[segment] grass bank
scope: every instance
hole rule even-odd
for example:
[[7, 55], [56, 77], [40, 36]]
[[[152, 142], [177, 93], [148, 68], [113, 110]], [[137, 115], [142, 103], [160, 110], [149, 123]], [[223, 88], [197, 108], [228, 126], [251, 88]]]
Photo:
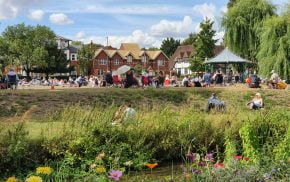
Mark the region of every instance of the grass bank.
[[[246, 169], [256, 166], [249, 176], [249, 180], [257, 180], [273, 168], [281, 168], [278, 176], [272, 176], [273, 180], [285, 180], [289, 171], [289, 165], [287, 161], [289, 157], [290, 143], [289, 123], [290, 119], [289, 103], [290, 97], [289, 91], [257, 90], [263, 94], [266, 103], [265, 109], [260, 111], [249, 111], [245, 106], [256, 90], [243, 90], [239, 89], [175, 89], [153, 90], [115, 90], [111, 89], [101, 90], [88, 89], [78, 90], [64, 90], [53, 92], [44, 91], [20, 92], [14, 95], [5, 93], [7, 98], [13, 97], [28, 103], [30, 108], [34, 104], [40, 110], [51, 107], [48, 112], [39, 112], [33, 113], [30, 119], [19, 120], [19, 122], [2, 122], [0, 136], [0, 170], [3, 178], [16, 174], [23, 179], [32, 174], [35, 168], [42, 165], [49, 165], [55, 169], [53, 176], [54, 181], [71, 181], [87, 179], [95, 179], [104, 177], [104, 181], [108, 180], [105, 174], [98, 174], [92, 165], [101, 166], [107, 170], [116, 169], [128, 172], [132, 170], [143, 171], [146, 163], [163, 162], [182, 162], [188, 173], [190, 168], [197, 167], [193, 162], [188, 163], [186, 156], [189, 153], [199, 154], [199, 162], [203, 162], [206, 153], [214, 152], [214, 159], [206, 164], [211, 168], [214, 163], [228, 163], [227, 168], [231, 169], [229, 160], [235, 155], [242, 155], [252, 160], [247, 164], [242, 164], [243, 168], [238, 170], [242, 173]], [[119, 126], [111, 126], [114, 114], [120, 105], [130, 102], [138, 111], [135, 119]], [[204, 111], [207, 99], [212, 92], [216, 92], [227, 104], [227, 113], [208, 113]], [[207, 168], [202, 168], [204, 176], [200, 176], [201, 179], [191, 176], [199, 181], [229, 180], [233, 175], [234, 171], [221, 171], [217, 177], [205, 175]], [[137, 181], [142, 179], [138, 176], [123, 179], [127, 181], [131, 180]], [[100, 161], [95, 157], [104, 152], [106, 156]], [[48, 103], [41, 103], [38, 98], [46, 98]], [[51, 98], [64, 101], [50, 102]], [[133, 163], [128, 167], [125, 163], [129, 161]], [[286, 163], [286, 168], [280, 166]], [[223, 174], [227, 178], [220, 178]], [[182, 181], [187, 179], [178, 177]], [[64, 102], [70, 98], [70, 102]], [[59, 103], [63, 104], [59, 106], [55, 106]], [[149, 177], [148, 181], [154, 180]], [[280, 161], [285, 161], [281, 165]]]

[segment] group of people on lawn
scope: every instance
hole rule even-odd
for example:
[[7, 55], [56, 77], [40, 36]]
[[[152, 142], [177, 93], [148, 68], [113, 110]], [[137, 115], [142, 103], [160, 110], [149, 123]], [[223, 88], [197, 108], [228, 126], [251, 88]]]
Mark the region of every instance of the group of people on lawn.
[[[178, 80], [176, 75], [166, 75], [162, 72], [157, 73], [154, 75], [144, 72], [141, 74], [136, 74], [133, 69], [129, 70], [123, 75], [112, 74], [111, 72], [107, 72], [102, 76], [91, 76], [89, 77], [80, 75], [80, 76], [74, 78], [70, 76], [68, 80], [62, 79], [59, 80], [55, 78], [41, 79], [42, 80], [32, 79], [29, 83], [25, 78], [20, 81], [14, 70], [10, 69], [6, 76], [5, 81], [7, 83], [6, 87], [11, 88], [15, 88], [19, 85], [25, 86], [34, 85], [39, 82], [39, 85], [58, 86], [63, 86], [67, 85], [70, 87], [78, 87], [90, 85], [93, 87], [110, 87], [112, 86], [124, 88], [136, 87], [140, 87], [144, 88], [149, 87], [159, 88], [165, 86], [172, 86], [195, 87], [209, 87], [213, 84], [218, 85], [232, 85], [230, 84], [241, 82], [241, 75], [237, 73], [233, 74], [233, 72], [231, 69], [227, 74], [223, 74], [220, 69], [214, 73], [206, 72], [201, 75], [197, 74], [193, 77], [185, 76], [182, 80], [181, 85]], [[259, 78], [255, 71], [251, 74], [247, 74], [248, 76], [245, 80], [246, 84], [251, 88], [260, 88], [260, 83], [263, 82], [267, 83], [268, 87], [274, 89], [286, 89], [287, 85], [284, 81], [280, 79], [277, 73], [273, 69], [270, 79], [266, 81]]]
[[[118, 125], [123, 123], [127, 123], [133, 120], [135, 117], [136, 110], [133, 108], [131, 104], [126, 104], [125, 106], [121, 106], [116, 112], [113, 119], [112, 124], [113, 125]], [[225, 102], [221, 101], [218, 97], [216, 93], [212, 93], [211, 97], [208, 99], [207, 108], [207, 112], [209, 112], [214, 109], [215, 110], [219, 112], [223, 112], [226, 110], [226, 106]], [[248, 108], [252, 110], [258, 110], [263, 108], [264, 107], [264, 103], [260, 93], [256, 93], [250, 102], [247, 103]]]

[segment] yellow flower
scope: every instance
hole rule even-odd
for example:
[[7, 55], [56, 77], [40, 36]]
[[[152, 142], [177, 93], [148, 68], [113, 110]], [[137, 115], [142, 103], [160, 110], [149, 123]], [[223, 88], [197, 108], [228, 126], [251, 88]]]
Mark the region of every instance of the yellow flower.
[[42, 178], [38, 176], [31, 176], [25, 180], [27, 181], [25, 182], [42, 182]]
[[106, 172], [106, 169], [103, 167], [98, 167], [94, 170], [99, 174], [101, 174]]
[[17, 182], [17, 179], [14, 177], [10, 177], [5, 181], [8, 182]]
[[36, 169], [36, 173], [38, 174], [42, 174], [49, 175], [52, 173], [53, 169], [49, 167], [39, 167]]

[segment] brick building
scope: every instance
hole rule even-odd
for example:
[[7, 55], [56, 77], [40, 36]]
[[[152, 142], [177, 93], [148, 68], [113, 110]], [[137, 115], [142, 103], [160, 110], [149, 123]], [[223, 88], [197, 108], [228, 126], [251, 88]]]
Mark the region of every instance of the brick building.
[[101, 75], [108, 71], [116, 71], [120, 66], [127, 65], [133, 68], [138, 65], [144, 69], [149, 71], [156, 72], [162, 71], [164, 73], [169, 73], [170, 69], [169, 62], [169, 58], [161, 51], [147, 51], [141, 50], [138, 44], [130, 43], [124, 43], [120, 45], [120, 49], [110, 49], [102, 48], [96, 51], [94, 59], [92, 63], [92, 75]]

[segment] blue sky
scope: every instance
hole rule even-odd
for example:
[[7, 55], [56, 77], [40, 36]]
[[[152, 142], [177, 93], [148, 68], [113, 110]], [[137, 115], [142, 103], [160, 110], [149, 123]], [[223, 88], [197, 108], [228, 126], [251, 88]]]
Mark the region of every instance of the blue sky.
[[[0, 0], [0, 32], [4, 31], [7, 26], [24, 22], [25, 24], [34, 25], [40, 24], [48, 26], [59, 35], [75, 40], [79, 40], [85, 42], [92, 40], [97, 43], [105, 44], [107, 35], [109, 38], [109, 44], [117, 47], [123, 42], [134, 42], [138, 43], [143, 47], [159, 46], [164, 38], [171, 36], [176, 38], [183, 39], [191, 32], [199, 32], [198, 24], [206, 17], [210, 18], [216, 22], [214, 26], [217, 32], [216, 38], [221, 39], [223, 35], [223, 30], [219, 27], [220, 18], [226, 10], [226, 5], [228, 0], [131, 0]], [[272, 2], [280, 8], [290, 0], [272, 0]]]

